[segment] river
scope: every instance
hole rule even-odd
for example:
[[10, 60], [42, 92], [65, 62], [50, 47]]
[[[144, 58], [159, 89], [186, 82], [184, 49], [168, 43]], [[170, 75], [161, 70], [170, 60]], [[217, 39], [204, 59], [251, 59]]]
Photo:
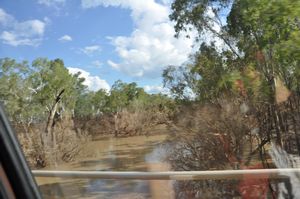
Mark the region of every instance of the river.
[[[163, 161], [164, 157], [164, 149], [161, 143], [166, 139], [166, 135], [154, 135], [152, 136], [137, 136], [124, 138], [108, 137], [92, 141], [86, 144], [83, 150], [84, 157], [80, 157], [81, 161], [77, 161], [60, 165], [46, 169], [59, 170], [87, 170], [110, 171], [164, 171], [169, 170], [169, 166]], [[92, 179], [72, 179], [50, 178], [42, 178], [40, 177], [36, 179], [42, 194], [44, 198], [48, 199], [63, 198], [87, 198], [91, 199], [96, 198], [140, 198], [173, 198], [172, 182], [155, 180], [150, 181], [136, 180], [114, 180]]]
[[[180, 183], [171, 181], [149, 180], [151, 181], [139, 180], [111, 180], [97, 179], [43, 178], [40, 177], [36, 179], [42, 194], [45, 199], [67, 198], [75, 199], [80, 198], [87, 198], [91, 199], [100, 198], [104, 198], [115, 199], [119, 198], [126, 199], [138, 199], [151, 198], [155, 199], [162, 198], [175, 198], [175, 191], [180, 198], [190, 198], [189, 195], [182, 195], [185, 197], [180, 197], [181, 194], [189, 194], [189, 190], [196, 191], [196, 195], [203, 195], [207, 194], [211, 196], [220, 194], [229, 193], [233, 194], [237, 198], [241, 198], [256, 195], [262, 195], [267, 198], [274, 192], [277, 198], [283, 198], [286, 196], [300, 196], [299, 187], [300, 177], [298, 174], [289, 176], [289, 179], [283, 180], [274, 180], [266, 181], [265, 179], [253, 180], [249, 176], [245, 175], [244, 179], [240, 181], [218, 181], [214, 182], [210, 180], [206, 181], [212, 189], [207, 191], [201, 182], [185, 181]], [[166, 153], [165, 149], [166, 145], [163, 144], [168, 135], [153, 135], [151, 136], [137, 136], [124, 138], [116, 137], [111, 137], [101, 138], [88, 142], [83, 149], [81, 156], [78, 161], [63, 164], [50, 168], [45, 168], [48, 170], [71, 170], [126, 171], [166, 171], [170, 170], [169, 165], [164, 161]], [[270, 161], [278, 168], [299, 168], [300, 162], [299, 156], [287, 154], [284, 150], [273, 144], [269, 146]], [[269, 190], [271, 185], [276, 192]], [[178, 185], [180, 189], [173, 190]]]

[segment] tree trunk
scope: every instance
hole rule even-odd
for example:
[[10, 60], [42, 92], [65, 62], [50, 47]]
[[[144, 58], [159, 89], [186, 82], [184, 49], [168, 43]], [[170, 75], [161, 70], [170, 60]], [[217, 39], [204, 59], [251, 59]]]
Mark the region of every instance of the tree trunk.
[[54, 125], [53, 126], [55, 114], [57, 110], [58, 102], [60, 101], [56, 101], [52, 107], [49, 113], [47, 121], [46, 130], [46, 134], [47, 134], [51, 133], [52, 129]]
[[49, 113], [48, 117], [45, 131], [46, 135], [47, 138], [50, 134], [51, 136], [53, 145], [55, 146], [56, 142], [55, 135], [53, 133], [53, 128], [55, 124], [54, 118], [56, 113], [57, 113], [58, 104], [61, 99], [61, 97], [65, 90], [63, 88], [59, 94], [58, 94], [52, 107]]
[[117, 137], [119, 133], [119, 120], [118, 122], [119, 118], [119, 112], [117, 112], [114, 116], [114, 123], [115, 127], [114, 132], [114, 136]]

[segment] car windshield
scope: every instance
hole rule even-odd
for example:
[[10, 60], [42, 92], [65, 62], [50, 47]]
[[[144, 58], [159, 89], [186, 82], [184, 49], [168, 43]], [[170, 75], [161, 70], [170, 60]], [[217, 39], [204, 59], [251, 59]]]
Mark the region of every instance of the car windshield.
[[300, 61], [300, 0], [82, 0], [78, 1], [62, 0], [37, 0], [19, 1], [1, 0], [0, 8], [0, 99], [21, 146], [43, 198], [235, 198], [300, 198]]

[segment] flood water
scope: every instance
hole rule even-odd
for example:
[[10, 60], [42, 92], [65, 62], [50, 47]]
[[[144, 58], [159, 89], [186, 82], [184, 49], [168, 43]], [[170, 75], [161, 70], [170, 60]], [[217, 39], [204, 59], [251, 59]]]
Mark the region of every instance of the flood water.
[[[166, 135], [156, 135], [152, 136], [139, 136], [124, 138], [114, 138], [116, 137], [103, 138], [89, 142], [82, 151], [85, 157], [81, 157], [82, 161], [77, 161], [70, 163], [47, 169], [51, 170], [87, 170], [110, 171], [164, 171], [169, 170], [168, 165], [163, 161], [164, 157], [164, 151], [162, 143], [166, 138]], [[173, 198], [172, 181], [162, 181], [154, 180], [150, 181], [134, 180], [114, 180], [92, 179], [72, 179], [50, 178], [42, 178], [40, 177], [36, 179], [42, 194], [44, 198], [111, 198]]]
[[[223, 181], [169, 181], [151, 180], [147, 181], [143, 180], [111, 180], [97, 179], [43, 178], [36, 178], [43, 197], [47, 199], [66, 198], [87, 198], [91, 199], [100, 198], [124, 199], [165, 198], [224, 198], [227, 194], [227, 198], [257, 198], [259, 194], [264, 198], [300, 198], [300, 175], [293, 174], [285, 180], [265, 179], [260, 179], [254, 180], [245, 176], [243, 179], [238, 181], [230, 179]], [[75, 170], [108, 171], [167, 171], [171, 170], [169, 164], [165, 161], [166, 151], [166, 146], [163, 142], [167, 139], [167, 135], [154, 135], [152, 136], [139, 136], [123, 138], [107, 137], [91, 141], [86, 144], [78, 161], [73, 162], [60, 165], [50, 168], [45, 168], [48, 170]], [[300, 162], [299, 156], [287, 154], [284, 150], [272, 144], [270, 147], [269, 152], [272, 163], [278, 168], [299, 168]], [[201, 195], [207, 197], [196, 197]]]

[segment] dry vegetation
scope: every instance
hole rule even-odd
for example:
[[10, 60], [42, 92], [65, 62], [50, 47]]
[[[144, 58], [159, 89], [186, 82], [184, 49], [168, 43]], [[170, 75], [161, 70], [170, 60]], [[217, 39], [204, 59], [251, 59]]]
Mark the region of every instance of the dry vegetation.
[[130, 136], [139, 135], [147, 135], [155, 133], [148, 130], [154, 128], [157, 126], [163, 124], [168, 124], [172, 116], [172, 112], [164, 107], [155, 106], [151, 107], [135, 106], [134, 107], [126, 108], [115, 114], [105, 114], [98, 117], [92, 118], [80, 118], [75, 120], [75, 124], [76, 128], [89, 133], [92, 137], [96, 137], [104, 135], [112, 135], [118, 137]]
[[[171, 146], [168, 152], [168, 160], [171, 164], [172, 169], [180, 171], [211, 170], [234, 169], [243, 167], [244, 163], [243, 156], [249, 151], [244, 151], [246, 142], [248, 142], [251, 136], [251, 130], [256, 128], [256, 122], [250, 114], [251, 110], [246, 104], [239, 101], [223, 98], [211, 104], [194, 104], [182, 107], [175, 120], [174, 125], [170, 130], [174, 132], [170, 141]], [[196, 197], [205, 198], [223, 198], [236, 196], [237, 194], [232, 187], [236, 186], [238, 183], [228, 179], [228, 181], [185, 181], [176, 183], [175, 188], [178, 198], [192, 198]]]
[[[289, 97], [286, 101], [280, 104], [261, 106], [251, 106], [251, 103], [241, 99], [235, 98], [220, 98], [211, 103], [201, 104], [193, 104], [182, 106], [175, 119], [173, 126], [169, 129], [172, 133], [169, 142], [168, 160], [173, 170], [183, 171], [206, 170], [243, 169], [268, 168], [276, 166], [272, 162], [267, 150], [270, 146], [270, 143], [275, 143], [280, 148], [290, 154], [299, 154], [298, 128], [299, 130], [299, 97], [295, 94]], [[229, 198], [247, 196], [242, 194], [241, 190], [246, 190], [247, 194], [252, 194], [255, 187], [261, 183], [260, 188], [255, 193], [267, 196], [263, 194], [275, 194], [276, 186], [269, 180], [251, 182], [251, 180], [245, 180], [240, 182], [232, 180], [222, 181], [184, 181], [176, 182], [174, 186], [178, 198]], [[273, 186], [274, 188], [268, 189]]]
[[135, 107], [128, 109], [124, 109], [116, 114], [105, 114], [97, 117], [85, 118], [74, 118], [66, 117], [55, 122], [55, 124], [50, 133], [45, 133], [46, 124], [43, 123], [26, 126], [22, 125], [14, 125], [21, 145], [24, 151], [26, 157], [31, 167], [42, 167], [54, 165], [64, 162], [74, 161], [84, 145], [87, 142], [94, 138], [105, 136], [115, 136], [119, 137], [139, 135], [149, 135], [157, 132], [152, 129], [162, 124], [166, 124], [170, 119], [170, 113], [166, 111], [163, 107], [155, 106], [150, 108], [140, 107]]
[[50, 141], [53, 139], [51, 135], [46, 136], [44, 132], [45, 124], [33, 125], [29, 126], [26, 130], [15, 125], [15, 126], [19, 140], [27, 160], [29, 164], [32, 168], [38, 168], [47, 166], [56, 165], [62, 162], [62, 161], [67, 162], [75, 160], [77, 155], [81, 150], [84, 145], [90, 138], [85, 132], [81, 131], [76, 131], [74, 127], [73, 121], [70, 119], [65, 119], [57, 123], [53, 130], [53, 135], [55, 135], [55, 145]]

